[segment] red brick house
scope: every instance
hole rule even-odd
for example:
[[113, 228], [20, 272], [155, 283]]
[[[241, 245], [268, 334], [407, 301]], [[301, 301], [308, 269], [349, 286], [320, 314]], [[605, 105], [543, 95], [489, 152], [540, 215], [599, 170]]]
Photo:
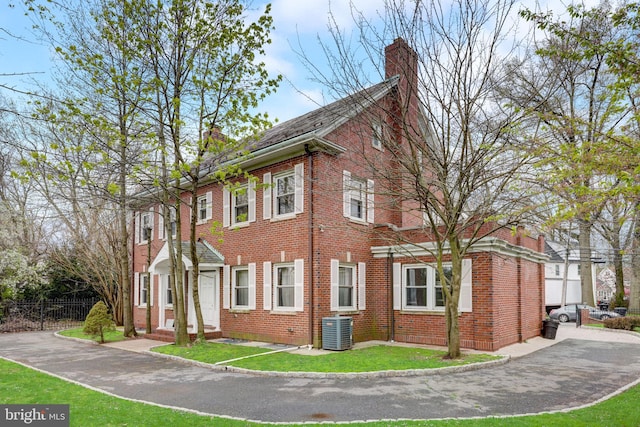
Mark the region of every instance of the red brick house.
[[[353, 341], [384, 340], [446, 345], [442, 293], [428, 248], [430, 244], [420, 215], [392, 208], [397, 203], [390, 195], [376, 192], [377, 184], [369, 162], [362, 161], [362, 155], [374, 160], [376, 168], [393, 168], [379, 141], [379, 132], [388, 125], [381, 113], [408, 99], [412, 73], [417, 73], [415, 54], [401, 38], [385, 49], [387, 80], [353, 96], [362, 98], [355, 104], [352, 96], [271, 128], [252, 149], [252, 155], [241, 166], [265, 185], [263, 189], [246, 180], [237, 180], [247, 191], [235, 195], [216, 182], [202, 187], [197, 194], [201, 304], [206, 329], [218, 331], [221, 336], [300, 345], [322, 346], [322, 318], [349, 315], [353, 320]], [[481, 241], [463, 263], [463, 289], [460, 302], [461, 347], [492, 350], [539, 335], [544, 308], [544, 240], [503, 230]], [[171, 328], [172, 310], [164, 222], [157, 205], [135, 214], [133, 252], [134, 298], [134, 320], [137, 328], [145, 327], [146, 298], [150, 298], [153, 329]], [[379, 228], [398, 227], [412, 232], [417, 246], [387, 244], [377, 238]], [[186, 278], [189, 327], [196, 328], [189, 282]], [[222, 224], [223, 238], [211, 233], [212, 223]], [[185, 255], [182, 262], [190, 273], [192, 261]], [[142, 230], [147, 227], [153, 228], [148, 242]], [[184, 254], [188, 254], [188, 242], [183, 242]], [[182, 218], [189, 217], [185, 205]]]

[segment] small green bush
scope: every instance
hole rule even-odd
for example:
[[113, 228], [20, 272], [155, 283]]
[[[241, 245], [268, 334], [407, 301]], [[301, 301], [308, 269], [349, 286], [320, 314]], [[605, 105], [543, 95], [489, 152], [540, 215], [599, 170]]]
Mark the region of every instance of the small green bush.
[[640, 316], [629, 316], [625, 317], [622, 317], [606, 319], [603, 323], [606, 328], [627, 330], [631, 331], [636, 327], [640, 327]]
[[85, 334], [100, 338], [100, 343], [105, 343], [104, 332], [112, 330], [115, 330], [115, 324], [111, 315], [108, 311], [107, 307], [102, 301], [98, 301], [92, 308], [88, 314], [85, 320], [83, 331]]

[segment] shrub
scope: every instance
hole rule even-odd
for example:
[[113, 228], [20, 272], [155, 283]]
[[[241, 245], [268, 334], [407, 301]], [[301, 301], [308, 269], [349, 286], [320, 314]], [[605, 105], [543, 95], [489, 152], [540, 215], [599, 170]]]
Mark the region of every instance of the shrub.
[[111, 315], [108, 311], [107, 307], [102, 301], [98, 301], [92, 308], [86, 317], [83, 332], [96, 338], [100, 338], [100, 343], [104, 343], [104, 331], [115, 330], [115, 324]]
[[630, 331], [634, 329], [634, 327], [640, 327], [640, 316], [629, 316], [625, 317], [620, 317], [607, 319], [603, 321], [605, 328], [618, 329], [628, 330]]

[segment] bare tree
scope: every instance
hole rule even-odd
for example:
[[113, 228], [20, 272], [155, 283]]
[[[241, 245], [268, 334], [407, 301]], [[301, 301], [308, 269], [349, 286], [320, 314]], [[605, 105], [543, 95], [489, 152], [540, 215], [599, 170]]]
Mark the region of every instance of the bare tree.
[[[514, 154], [518, 139], [519, 114], [507, 112], [499, 104], [497, 85], [506, 79], [506, 69], [502, 67], [512, 48], [505, 43], [510, 30], [508, 24], [515, 1], [495, 1], [411, 2], [389, 0], [385, 3], [383, 31], [354, 11], [358, 32], [357, 43], [354, 47], [335, 25], [332, 30], [335, 47], [324, 45], [335, 75], [323, 75], [316, 69], [316, 77], [333, 92], [351, 99], [355, 108], [365, 111], [363, 122], [382, 124], [375, 132], [385, 152], [392, 156], [391, 167], [382, 167], [376, 156], [366, 149], [372, 142], [363, 140], [362, 153], [353, 160], [364, 164], [375, 179], [375, 200], [391, 200], [385, 207], [393, 212], [399, 223], [412, 225], [408, 231], [394, 225], [376, 229], [377, 238], [400, 247], [411, 247], [416, 241], [433, 243], [419, 248], [435, 258], [445, 304], [446, 334], [449, 358], [460, 357], [460, 342], [458, 320], [464, 258], [478, 241], [500, 229], [519, 228], [527, 211], [528, 189], [517, 185], [528, 159]], [[386, 77], [388, 85], [399, 75], [397, 102], [370, 109], [373, 99], [365, 89], [369, 84], [362, 71], [370, 66]], [[390, 37], [404, 39], [414, 49], [405, 53], [387, 55], [386, 71], [376, 68], [381, 62], [378, 53], [383, 51]]]

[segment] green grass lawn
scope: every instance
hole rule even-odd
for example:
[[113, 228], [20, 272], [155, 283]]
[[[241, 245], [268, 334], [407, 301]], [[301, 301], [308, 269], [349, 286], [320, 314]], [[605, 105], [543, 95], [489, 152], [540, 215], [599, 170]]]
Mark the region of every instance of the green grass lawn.
[[261, 356], [248, 358], [229, 362], [224, 365], [256, 370], [290, 372], [340, 372], [365, 372], [389, 370], [430, 369], [469, 364], [501, 359], [500, 357], [486, 354], [465, 354], [462, 358], [454, 360], [444, 359], [445, 351], [411, 347], [381, 345], [354, 350], [331, 352], [325, 355], [314, 356], [282, 352], [268, 354], [266, 349], [246, 346], [209, 342], [194, 345], [190, 347], [178, 347], [171, 345], [156, 347], [153, 351], [208, 363], [215, 363], [252, 355], [262, 354]]
[[[70, 425], [76, 427], [134, 426], [138, 427], [170, 425], [176, 427], [220, 426], [227, 427], [254, 426], [269, 425], [208, 416], [203, 416], [126, 400], [103, 394], [36, 371], [0, 358], [0, 404], [70, 404]], [[509, 418], [492, 418], [468, 420], [375, 422], [369, 423], [349, 423], [348, 426], [391, 427], [412, 427], [416, 426], [437, 427], [530, 427], [603, 426], [630, 427], [640, 425], [640, 386], [637, 386], [609, 400], [587, 408], [565, 413]]]
[[[69, 329], [60, 331], [58, 333], [63, 336], [76, 338], [95, 341], [98, 342], [100, 338], [85, 334], [84, 334], [82, 327], [77, 328]], [[104, 336], [105, 342], [115, 342], [124, 340], [129, 338], [124, 337], [122, 330], [115, 330], [113, 331], [105, 331]]]

